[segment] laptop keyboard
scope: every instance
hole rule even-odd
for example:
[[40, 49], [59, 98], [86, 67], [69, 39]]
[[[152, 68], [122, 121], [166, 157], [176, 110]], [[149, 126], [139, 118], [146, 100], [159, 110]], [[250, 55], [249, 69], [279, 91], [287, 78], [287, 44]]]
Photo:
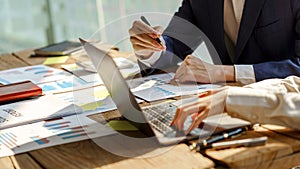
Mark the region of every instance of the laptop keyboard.
[[148, 121], [152, 127], [166, 136], [174, 136], [174, 133], [175, 135], [177, 131], [174, 127], [170, 127], [170, 124], [173, 119], [173, 118], [175, 115], [177, 107], [174, 105], [170, 103], [166, 103], [168, 104], [163, 104], [151, 107], [144, 108], [143, 111]]

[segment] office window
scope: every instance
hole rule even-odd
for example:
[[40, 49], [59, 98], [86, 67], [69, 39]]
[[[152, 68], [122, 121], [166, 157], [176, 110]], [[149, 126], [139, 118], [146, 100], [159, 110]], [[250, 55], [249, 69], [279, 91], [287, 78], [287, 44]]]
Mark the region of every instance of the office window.
[[[0, 11], [0, 21], [1, 25], [0, 30], [0, 53], [10, 52], [29, 48], [33, 48], [60, 41], [67, 39], [77, 39], [78, 37], [89, 38], [100, 28], [111, 22], [133, 14], [147, 12], [158, 12], [171, 15], [176, 11], [180, 4], [181, 0], [112, 0], [28, 0], [1, 0]], [[115, 43], [114, 35], [103, 33], [99, 38], [110, 43]], [[122, 25], [116, 35], [119, 33], [126, 33], [131, 24], [128, 20], [122, 24]], [[128, 44], [121, 44], [121, 48], [128, 51], [130, 48]]]
[[0, 31], [0, 52], [8, 52], [14, 50], [18, 50], [24, 48], [32, 47], [45, 44], [47, 40], [45, 36], [44, 37], [44, 32], [47, 26], [47, 15], [43, 12], [43, 8], [46, 2], [37, 0], [36, 1], [32, 0], [1, 0], [0, 11], [0, 24], [1, 22]]

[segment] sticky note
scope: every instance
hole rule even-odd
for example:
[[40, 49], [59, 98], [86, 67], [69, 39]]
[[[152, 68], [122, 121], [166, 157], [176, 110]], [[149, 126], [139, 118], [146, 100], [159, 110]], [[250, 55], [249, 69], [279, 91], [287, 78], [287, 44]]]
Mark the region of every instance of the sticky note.
[[68, 59], [70, 57], [66, 56], [60, 56], [56, 57], [50, 57], [46, 59], [43, 63], [45, 65], [58, 64], [65, 63]]
[[102, 102], [100, 101], [96, 102], [94, 102], [85, 104], [80, 106], [84, 111], [88, 111], [95, 110], [102, 105]]
[[107, 90], [105, 89], [107, 88], [102, 88], [101, 90], [97, 90], [94, 92], [94, 96], [99, 99], [104, 99], [109, 96], [109, 94]]
[[138, 129], [127, 121], [123, 120], [113, 120], [109, 121], [106, 125], [117, 131], [137, 131]]

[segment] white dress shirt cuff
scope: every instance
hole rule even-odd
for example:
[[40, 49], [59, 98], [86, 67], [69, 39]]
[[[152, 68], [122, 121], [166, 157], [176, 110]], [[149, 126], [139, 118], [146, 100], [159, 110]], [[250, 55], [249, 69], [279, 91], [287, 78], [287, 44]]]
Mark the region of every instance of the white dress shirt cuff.
[[[162, 51], [158, 51], [160, 52], [154, 52], [149, 58], [145, 59], [140, 59], [139, 57], [139, 61], [146, 65], [146, 66], [150, 67], [156, 63], [162, 54]], [[160, 38], [161, 42], [165, 45], [165, 41], [162, 36]]]
[[250, 84], [256, 82], [255, 76], [254, 69], [252, 65], [234, 65], [235, 69], [235, 77], [236, 81], [241, 83], [245, 85], [248, 84]]

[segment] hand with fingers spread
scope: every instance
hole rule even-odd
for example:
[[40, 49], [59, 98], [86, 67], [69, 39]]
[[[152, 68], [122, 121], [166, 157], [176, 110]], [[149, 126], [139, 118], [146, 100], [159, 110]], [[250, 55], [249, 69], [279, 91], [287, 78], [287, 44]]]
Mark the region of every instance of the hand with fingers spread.
[[155, 39], [160, 37], [163, 31], [162, 27], [158, 26], [153, 28], [145, 23], [141, 21], [134, 21], [133, 25], [132, 26], [129, 30], [130, 38], [134, 51], [137, 57], [141, 59], [146, 59], [148, 58], [155, 52], [166, 50], [166, 47], [157, 42]]
[[197, 127], [206, 117], [224, 112], [225, 108], [225, 104], [227, 95], [228, 87], [224, 87], [224, 88], [217, 89], [209, 91], [208, 92], [201, 95], [200, 95], [199, 99], [193, 102], [186, 104], [183, 105], [177, 108], [177, 111], [170, 125], [172, 126], [173, 125], [180, 130], [183, 130], [184, 123], [188, 116], [192, 116], [193, 122], [190, 127], [186, 130], [186, 134], [190, 133], [193, 129]]
[[202, 61], [202, 60], [191, 55], [188, 55], [178, 69], [177, 69], [175, 77], [176, 80], [182, 83], [188, 82], [209, 83], [215, 83], [220, 82], [233, 81], [235, 80], [234, 76], [234, 66], [215, 65]]

